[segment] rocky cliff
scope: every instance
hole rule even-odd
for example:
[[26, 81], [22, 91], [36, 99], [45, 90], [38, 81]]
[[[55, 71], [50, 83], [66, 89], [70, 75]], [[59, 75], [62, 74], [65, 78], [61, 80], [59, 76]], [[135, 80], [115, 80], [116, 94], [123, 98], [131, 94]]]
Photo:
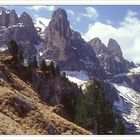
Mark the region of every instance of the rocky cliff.
[[24, 54], [26, 58], [31, 55], [36, 55], [37, 52], [34, 45], [39, 43], [39, 38], [35, 27], [31, 17], [26, 13], [24, 12], [18, 17], [15, 11], [16, 10], [11, 10], [1, 9], [0, 18], [0, 46], [3, 47], [4, 45], [8, 45], [9, 41], [11, 40], [15, 40], [19, 46], [19, 49], [23, 50]]
[[95, 38], [88, 42], [92, 47], [92, 48], [95, 52], [98, 59], [100, 63], [100, 64], [105, 71], [105, 72], [109, 77], [117, 74], [128, 72], [129, 68], [135, 67], [135, 65], [134, 64], [129, 62], [123, 58], [123, 55], [121, 49], [119, 45], [114, 39], [110, 39], [107, 46], [104, 45], [99, 38]]
[[84, 41], [79, 33], [71, 29], [70, 26], [65, 10], [58, 8], [52, 15], [52, 19], [49, 24], [45, 32], [45, 46], [42, 51], [44, 59], [51, 59], [57, 62], [60, 66], [61, 70], [78, 71], [83, 70], [88, 71], [88, 74], [93, 77], [95, 78], [103, 76], [101, 68], [94, 52], [91, 48], [89, 44]]

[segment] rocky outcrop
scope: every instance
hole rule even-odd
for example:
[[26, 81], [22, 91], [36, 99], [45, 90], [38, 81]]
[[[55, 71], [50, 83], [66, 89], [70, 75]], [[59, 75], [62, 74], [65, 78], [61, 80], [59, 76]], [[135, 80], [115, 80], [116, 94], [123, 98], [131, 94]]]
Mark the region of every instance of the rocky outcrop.
[[93, 77], [96, 77], [100, 75], [101, 73], [101, 69], [99, 65], [98, 61], [93, 50], [91, 49], [89, 44], [84, 41], [81, 36], [79, 32], [73, 31], [70, 27], [70, 26], [65, 10], [58, 8], [60, 9], [55, 10], [52, 16], [52, 19], [49, 24], [45, 32], [45, 46], [42, 51], [44, 59], [51, 59], [57, 62], [60, 66], [61, 70], [77, 71], [84, 70], [88, 71], [89, 75]]
[[69, 115], [70, 118], [73, 119], [75, 111], [74, 110], [75, 107], [79, 96], [81, 93], [80, 89], [79, 89], [75, 83], [72, 83], [66, 78], [61, 75], [52, 75], [48, 73], [44, 74], [41, 72], [32, 71], [32, 76], [31, 74], [32, 79], [32, 83], [33, 87], [37, 90], [39, 97], [48, 104], [52, 106], [58, 105], [61, 104], [63, 105]]
[[111, 82], [119, 84], [123, 83], [124, 80], [127, 84], [128, 86], [129, 87], [138, 92], [140, 92], [140, 85], [139, 87], [140, 79], [140, 73], [128, 72], [130, 73], [124, 74], [126, 73], [114, 76], [111, 80]]
[[0, 20], [0, 46], [7, 45], [8, 45], [9, 41], [11, 40], [15, 40], [19, 46], [19, 49], [22, 49], [24, 53], [25, 58], [27, 58], [32, 55], [36, 55], [37, 52], [34, 45], [38, 43], [39, 41], [38, 33], [37, 32], [31, 17], [26, 13], [24, 12], [18, 17], [15, 11], [16, 10], [8, 10], [4, 9], [1, 11]]
[[35, 103], [33, 103], [29, 100], [24, 97], [23, 97], [19, 95], [19, 96], [13, 98], [11, 102], [11, 104], [14, 108], [17, 113], [18, 113], [20, 117], [26, 117], [27, 116], [27, 112], [28, 114], [31, 110], [35, 110], [36, 108], [34, 104]]
[[119, 45], [115, 40], [111, 39], [110, 39], [107, 47], [102, 43], [100, 39], [96, 38], [89, 41], [89, 43], [92, 47], [92, 48], [95, 52], [98, 59], [100, 63], [100, 64], [105, 71], [108, 76], [109, 76], [108, 79], [111, 75], [111, 77], [114, 75], [122, 73], [128, 72], [128, 69], [135, 66], [133, 63], [131, 63], [123, 58], [123, 55], [121, 49]]
[[[25, 81], [27, 81], [31, 84], [34, 89], [38, 94], [39, 98], [45, 102], [49, 105], [53, 106], [57, 105], [62, 104], [69, 115], [70, 118], [73, 119], [75, 111], [75, 108], [79, 95], [83, 93], [81, 91], [78, 87], [77, 84], [71, 82], [65, 77], [60, 74], [52, 74], [49, 72], [44, 73], [41, 71], [34, 69], [30, 69], [27, 67], [21, 64], [17, 64], [15, 65], [11, 64], [11, 61], [12, 57], [6, 59], [6, 60], [1, 57], [1, 59], [4, 59], [1, 62], [9, 66], [9, 69], [15, 70], [14, 71], [18, 77]], [[27, 111], [34, 108], [34, 105], [23, 98], [21, 98], [18, 102], [15, 98], [14, 101], [15, 103], [12, 105], [18, 110], [19, 114], [23, 115], [21, 113], [22, 111], [25, 116]], [[1, 77], [5, 80], [3, 81], [8, 81], [10, 77], [9, 77], [7, 72], [4, 67], [1, 67], [0, 76]], [[26, 110], [26, 105], [28, 109]], [[14, 88], [16, 87], [13, 84]], [[19, 103], [20, 101], [21, 103], [21, 104]]]
[[3, 26], [8, 27], [14, 25], [16, 25], [17, 24], [19, 19], [18, 18], [17, 14], [16, 14], [15, 10], [4, 10], [4, 8], [1, 12], [0, 19], [0, 26]]
[[114, 56], [119, 57], [117, 58], [122, 58], [123, 56], [122, 57], [122, 52], [120, 47], [118, 43], [116, 43], [118, 42], [113, 39], [109, 39], [108, 46], [107, 44], [109, 53], [113, 55]]
[[93, 39], [92, 39], [89, 43], [94, 50], [97, 55], [105, 54], [109, 52], [108, 51], [107, 47], [103, 44], [99, 38], [95, 38]]
[[23, 22], [23, 24], [26, 28], [27, 32], [28, 30], [28, 35], [27, 35], [29, 39], [30, 37], [29, 41], [30, 39], [31, 43], [37, 44], [39, 40], [39, 39], [36, 28], [35, 29], [33, 21], [30, 15], [25, 12], [23, 12], [20, 16], [19, 20], [22, 24]]

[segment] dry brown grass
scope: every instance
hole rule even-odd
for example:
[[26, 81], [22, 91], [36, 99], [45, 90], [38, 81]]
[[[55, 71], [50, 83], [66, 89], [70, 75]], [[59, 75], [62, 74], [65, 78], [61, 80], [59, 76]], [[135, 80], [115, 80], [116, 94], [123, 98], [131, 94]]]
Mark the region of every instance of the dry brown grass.
[[[13, 73], [8, 69], [5, 68], [5, 70], [9, 79], [8, 83], [1, 78], [0, 79], [0, 134], [91, 134], [91, 133], [72, 123], [59, 116], [52, 111], [52, 107], [48, 106], [44, 102], [40, 100], [37, 94], [32, 88], [30, 84], [26, 83], [20, 79]], [[22, 117], [21, 117], [16, 109], [12, 106], [13, 98], [17, 98], [20, 97], [24, 98], [35, 105], [35, 109], [33, 109], [26, 114], [26, 116]], [[3, 59], [1, 55], [0, 60]]]

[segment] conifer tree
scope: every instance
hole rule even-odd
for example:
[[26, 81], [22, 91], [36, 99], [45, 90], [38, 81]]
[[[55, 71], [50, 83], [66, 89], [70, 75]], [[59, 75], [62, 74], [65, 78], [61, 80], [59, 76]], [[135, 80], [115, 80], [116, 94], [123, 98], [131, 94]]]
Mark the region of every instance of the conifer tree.
[[49, 66], [49, 68], [52, 74], [55, 75], [56, 74], [55, 65], [54, 67], [54, 62], [52, 60]]
[[8, 49], [14, 60], [15, 61], [17, 61], [17, 57], [19, 49], [18, 50], [18, 46], [16, 42], [17, 41], [11, 40], [8, 46]]
[[32, 59], [32, 66], [33, 68], [37, 68], [38, 63], [37, 65], [37, 63], [36, 56], [33, 56]]
[[60, 75], [58, 74], [60, 74], [60, 70], [58, 64], [56, 66], [56, 74]]
[[124, 134], [125, 132], [124, 126], [123, 125], [121, 121], [122, 120], [118, 120], [115, 125], [113, 132], [113, 134], [120, 135]]
[[80, 97], [78, 101], [76, 107], [76, 109], [75, 114], [76, 112], [75, 118], [75, 122], [81, 126], [86, 128], [89, 129], [95, 126], [96, 123], [98, 131], [97, 133], [100, 134], [106, 134], [109, 129], [113, 129], [113, 113], [109, 110], [112, 110], [109, 106], [105, 99], [104, 91], [102, 85], [99, 81], [93, 81], [89, 87], [88, 86], [86, 92], [82, 95]]
[[49, 70], [47, 65], [45, 59], [42, 59], [40, 63], [40, 70], [43, 72], [47, 71], [48, 70]]
[[32, 56], [34, 57], [30, 57], [28, 58], [28, 62], [27, 62], [29, 67], [32, 68], [37, 68], [38, 63], [37, 65], [37, 63], [36, 56]]
[[18, 56], [18, 61], [21, 63], [25, 62], [24, 61], [23, 52], [24, 51], [20, 50]]
[[63, 77], [66, 77], [66, 73], [64, 72], [62, 72]]

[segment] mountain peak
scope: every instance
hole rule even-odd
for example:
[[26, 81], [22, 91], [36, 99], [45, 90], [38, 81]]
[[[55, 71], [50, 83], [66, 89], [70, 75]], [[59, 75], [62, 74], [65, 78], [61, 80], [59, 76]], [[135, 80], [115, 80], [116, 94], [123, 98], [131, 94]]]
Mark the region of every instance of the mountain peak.
[[61, 8], [59, 8], [55, 10], [52, 15], [52, 19], [58, 17], [56, 16], [62, 17], [66, 19], [67, 19], [67, 14], [65, 10]]
[[98, 37], [95, 38], [89, 41], [89, 43], [92, 47], [96, 54], [99, 55], [105, 53], [107, 53], [107, 48], [106, 47]]
[[108, 45], [108, 49], [111, 54], [120, 58], [122, 57], [122, 52], [120, 46], [117, 41], [113, 39], [109, 39]]
[[25, 21], [25, 19], [30, 21], [31, 20], [33, 19], [31, 17], [28, 13], [24, 12], [20, 15], [20, 19], [23, 20], [24, 19]]
[[7, 9], [3, 7], [0, 7], [0, 11], [6, 11]]

